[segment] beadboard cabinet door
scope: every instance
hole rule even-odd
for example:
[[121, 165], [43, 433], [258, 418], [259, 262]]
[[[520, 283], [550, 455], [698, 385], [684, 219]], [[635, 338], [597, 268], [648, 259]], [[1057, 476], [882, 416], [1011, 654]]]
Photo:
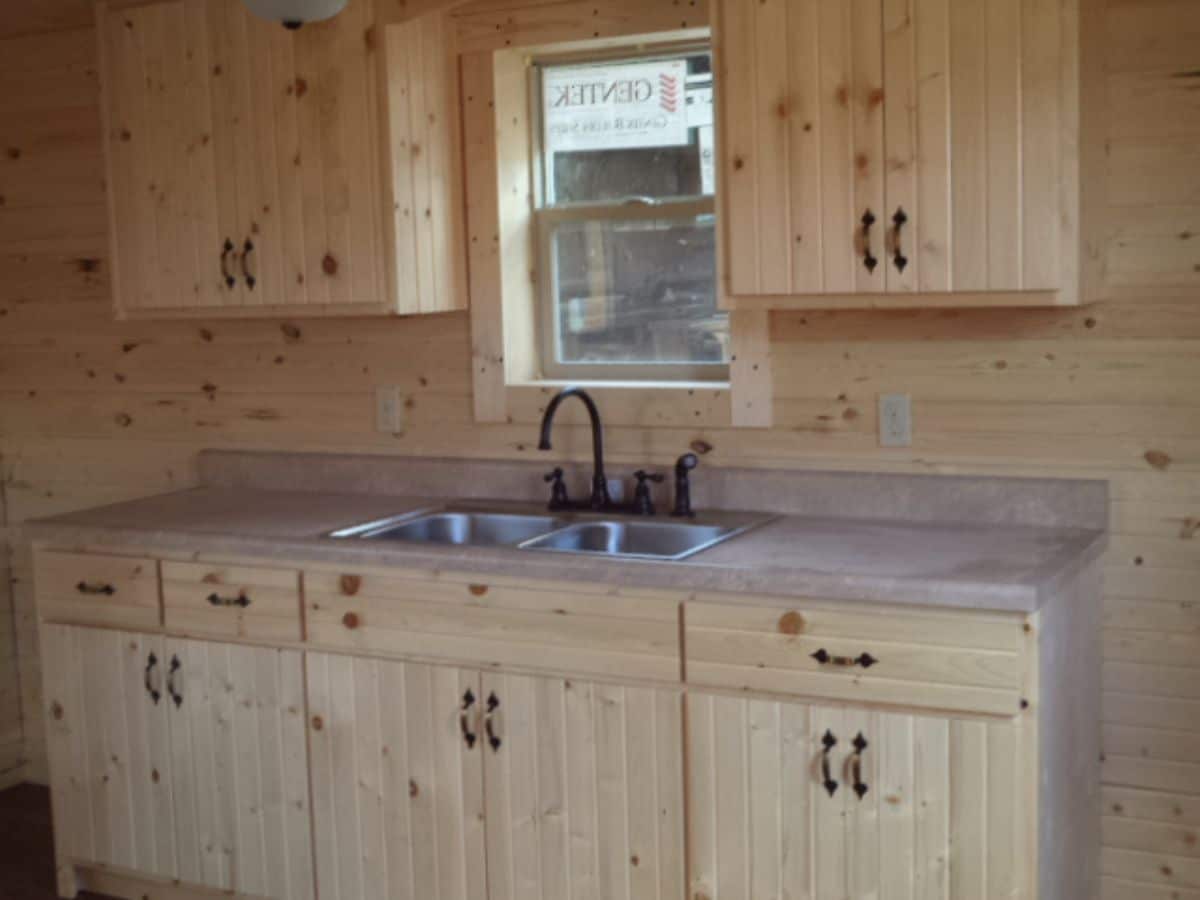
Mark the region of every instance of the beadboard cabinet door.
[[784, 896], [827, 897], [984, 898], [1033, 896], [1034, 848], [1028, 846], [1026, 756], [1019, 726], [1010, 720], [960, 720], [695, 693], [688, 695], [690, 897], [708, 900], [748, 900]]
[[165, 641], [165, 701], [169, 717], [170, 789], [173, 797], [177, 876], [183, 883], [276, 900], [311, 900], [314, 895], [302, 654], [295, 651], [170, 638]]
[[166, 664], [162, 638], [113, 630], [46, 624], [41, 625], [46, 731], [57, 861], [62, 885], [74, 885], [73, 863], [107, 865], [173, 879], [178, 873], [171, 791], [172, 761], [168, 731], [168, 704], [164, 689]]
[[790, 306], [1048, 305], [1078, 302], [1072, 243], [1078, 216], [1075, 103], [1078, 74], [1075, 12], [1061, 0], [718, 0], [716, 12], [725, 280], [733, 307], [739, 297], [790, 297]]
[[374, 0], [355, 0], [337, 17], [293, 32], [253, 16], [240, 0], [172, 0], [132, 8], [102, 0], [98, 13], [113, 252], [114, 291], [118, 310], [126, 315], [189, 315], [350, 314], [394, 309], [387, 292], [380, 95]]
[[523, 900], [536, 897], [561, 900], [680, 900], [685, 888], [682, 702], [678, 689], [608, 685], [580, 680], [484, 673], [483, 681], [488, 900]]
[[479, 674], [453, 667], [309, 653], [307, 659], [312, 778], [319, 897], [325, 900], [482, 900], [487, 898], [483, 803], [483, 776]]

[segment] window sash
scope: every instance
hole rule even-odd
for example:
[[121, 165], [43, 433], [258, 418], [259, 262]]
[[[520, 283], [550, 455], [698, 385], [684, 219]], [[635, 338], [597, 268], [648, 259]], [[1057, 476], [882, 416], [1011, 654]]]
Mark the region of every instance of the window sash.
[[715, 214], [715, 199], [710, 196], [673, 201], [648, 201], [635, 199], [622, 203], [584, 204], [543, 208], [534, 211], [538, 250], [538, 341], [542, 377], [556, 380], [627, 381], [664, 381], [727, 382], [729, 377], [729, 364], [671, 363], [562, 363], [557, 360], [556, 346], [557, 342], [553, 236], [556, 228], [565, 223], [583, 223], [623, 221], [679, 221]]

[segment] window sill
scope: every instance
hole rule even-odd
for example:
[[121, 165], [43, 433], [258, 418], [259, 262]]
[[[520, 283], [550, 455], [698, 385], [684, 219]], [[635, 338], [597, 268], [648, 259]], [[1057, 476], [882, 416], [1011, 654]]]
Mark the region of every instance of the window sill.
[[[566, 386], [581, 386], [597, 401], [605, 424], [618, 427], [689, 427], [724, 428], [732, 425], [732, 398], [728, 382], [639, 382], [535, 381], [509, 384], [505, 389], [509, 422], [520, 424], [539, 424], [551, 398]], [[559, 413], [560, 420], [572, 424], [585, 425], [589, 423], [583, 404], [564, 404]]]

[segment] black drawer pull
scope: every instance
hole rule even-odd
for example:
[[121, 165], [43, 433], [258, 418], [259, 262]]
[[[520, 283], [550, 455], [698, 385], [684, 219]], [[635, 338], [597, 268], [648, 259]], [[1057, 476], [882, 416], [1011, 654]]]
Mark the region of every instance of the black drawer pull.
[[908, 258], [903, 254], [901, 236], [903, 226], [908, 222], [908, 217], [902, 208], [898, 208], [893, 217], [894, 233], [894, 251], [893, 262], [897, 270], [902, 273], [908, 264]]
[[87, 595], [102, 595], [111, 596], [115, 594], [116, 590], [114, 586], [110, 584], [89, 583], [81, 581], [76, 585], [76, 589], [79, 593]]
[[170, 663], [167, 680], [167, 691], [177, 708], [183, 705], [183, 696], [176, 686], [175, 681], [175, 677], [182, 667], [182, 665], [177, 656], [173, 656]]
[[247, 239], [244, 244], [241, 259], [241, 267], [244, 279], [248, 289], [253, 290], [256, 284], [256, 279], [249, 269], [249, 258], [255, 249], [254, 245], [250, 239]]
[[226, 287], [232, 289], [236, 284], [236, 278], [229, 269], [228, 263], [230, 254], [234, 252], [236, 248], [232, 241], [227, 238], [223, 245], [220, 260], [221, 273], [223, 277]]
[[869, 274], [873, 273], [878, 264], [878, 260], [873, 254], [871, 248], [870, 234], [872, 226], [877, 222], [876, 218], [872, 212], [868, 209], [864, 214], [861, 220], [862, 224], [861, 238], [863, 246], [863, 263]]
[[470, 728], [468, 714], [471, 709], [476, 703], [476, 698], [472, 691], [468, 688], [463, 697], [460, 716], [460, 727], [463, 739], [468, 749], [472, 749], [477, 741], [477, 736]]
[[830, 760], [830, 753], [837, 744], [837, 739], [828, 728], [822, 739], [823, 752], [822, 750], [821, 768], [823, 780], [822, 785], [832, 799], [839, 786], [837, 781], [832, 778]]
[[496, 711], [500, 706], [500, 701], [493, 692], [488, 696], [485, 718], [485, 731], [489, 745], [494, 752], [498, 752], [502, 744], [501, 738], [495, 734], [494, 720]]
[[159, 690], [154, 687], [152, 679], [153, 673], [158, 664], [158, 659], [154, 653], [150, 653], [148, 657], [144, 672], [144, 685], [147, 692], [156, 706], [161, 700], [161, 694]]
[[852, 745], [854, 749], [851, 768], [853, 779], [852, 789], [860, 801], [865, 797], [869, 790], [868, 785], [862, 780], [862, 754], [869, 745], [864, 736], [859, 732]]
[[252, 602], [244, 592], [235, 597], [223, 597], [215, 593], [209, 595], [207, 599], [208, 603], [215, 607], [234, 607], [247, 608]]
[[849, 667], [860, 666], [865, 670], [880, 662], [870, 654], [865, 652], [856, 657], [830, 655], [826, 649], [822, 648], [810, 655], [821, 665], [829, 664], [841, 667]]

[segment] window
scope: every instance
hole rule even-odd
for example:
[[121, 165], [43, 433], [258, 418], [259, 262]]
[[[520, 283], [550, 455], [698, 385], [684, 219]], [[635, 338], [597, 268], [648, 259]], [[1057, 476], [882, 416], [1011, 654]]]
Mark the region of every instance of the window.
[[537, 96], [533, 143], [536, 149], [535, 222], [539, 268], [538, 325], [542, 375], [551, 379], [648, 381], [728, 379], [728, 317], [717, 308], [711, 53], [706, 45], [636, 56], [538, 61], [534, 71]]

